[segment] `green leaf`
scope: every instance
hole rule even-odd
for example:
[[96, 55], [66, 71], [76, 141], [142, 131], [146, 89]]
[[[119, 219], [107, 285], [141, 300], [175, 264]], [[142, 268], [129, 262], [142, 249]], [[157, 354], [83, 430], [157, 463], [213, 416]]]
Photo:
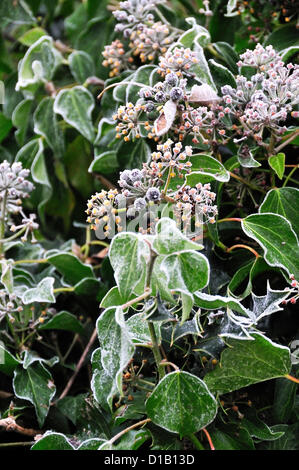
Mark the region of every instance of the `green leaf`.
[[204, 27], [197, 24], [195, 18], [189, 17], [191, 18], [185, 18], [185, 20], [188, 24], [192, 25], [192, 28], [183, 33], [178, 40], [179, 43], [186, 48], [191, 48], [196, 40], [200, 45], [204, 47], [211, 42], [210, 32]]
[[272, 427], [272, 431], [279, 432], [284, 432], [283, 436], [276, 440], [271, 442], [266, 443], [263, 449], [272, 451], [275, 450], [299, 450], [298, 433], [299, 435], [299, 423], [297, 422], [290, 425], [279, 424]]
[[39, 330], [44, 330], [51, 329], [72, 331], [81, 334], [84, 332], [83, 326], [76, 317], [76, 316], [66, 311], [61, 311], [45, 323], [39, 326]]
[[231, 86], [236, 89], [236, 82], [234, 76], [230, 70], [228, 68], [212, 59], [211, 58], [208, 62], [209, 64], [209, 68], [212, 74], [213, 78], [214, 81], [218, 91], [221, 92], [221, 87], [225, 86], [226, 84]]
[[242, 314], [248, 317], [252, 316], [251, 315], [250, 311], [244, 307], [238, 300], [231, 297], [225, 297], [218, 295], [212, 295], [201, 292], [195, 292], [193, 295], [195, 304], [203, 309], [210, 310], [216, 310], [220, 309], [224, 307]]
[[34, 43], [27, 51], [20, 64], [18, 74], [18, 81], [16, 87], [16, 91], [25, 90], [29, 93], [33, 93], [41, 82], [51, 80], [52, 77], [56, 68], [62, 61], [62, 55], [54, 48], [53, 39], [49, 36], [43, 36]]
[[283, 153], [278, 153], [278, 154], [270, 156], [268, 160], [269, 164], [269, 165], [275, 172], [279, 178], [281, 180], [283, 177], [285, 169], [285, 154]]
[[83, 51], [73, 51], [68, 58], [70, 69], [76, 81], [80, 83], [80, 84], [84, 84], [87, 78], [95, 75], [95, 68], [93, 60], [90, 55]]
[[104, 174], [109, 174], [114, 173], [117, 169], [118, 168], [117, 153], [115, 150], [110, 150], [112, 151], [107, 151], [100, 154], [101, 155], [96, 155], [93, 161], [88, 169], [89, 172], [96, 172]]
[[181, 232], [178, 228], [176, 222], [168, 218], [163, 218], [158, 221], [156, 228], [156, 234], [154, 239], [153, 246], [154, 250], [159, 254], [165, 255], [186, 250], [199, 250], [203, 249], [203, 246], [191, 241], [185, 236]]
[[236, 75], [238, 73], [238, 69], [237, 65], [236, 65], [239, 59], [238, 55], [232, 46], [226, 42], [222, 42], [221, 41], [211, 44], [214, 48], [222, 58], [229, 66], [230, 70]]
[[[149, 248], [141, 236], [131, 233], [121, 233], [114, 237], [110, 246], [109, 257], [112, 267], [114, 270], [114, 274], [119, 290], [120, 294], [126, 302], [142, 279], [144, 287], [146, 268], [146, 260], [149, 256]], [[143, 288], [141, 292], [145, 292]]]
[[229, 172], [225, 168], [219, 161], [209, 155], [201, 154], [194, 154], [190, 159], [192, 166], [192, 173], [186, 177], [187, 184], [191, 186], [195, 186], [201, 179], [200, 175], [205, 175], [205, 182], [207, 182], [215, 180], [223, 182], [228, 182], [230, 178]]
[[47, 34], [45, 30], [39, 27], [35, 27], [27, 31], [19, 37], [18, 36], [18, 41], [22, 44], [28, 47], [29, 47], [33, 44], [43, 36]]
[[5, 374], [9, 376], [13, 376], [14, 371], [16, 368], [20, 363], [20, 361], [15, 358], [7, 349], [5, 349], [4, 345], [0, 340], [0, 372]]
[[61, 252], [48, 257], [48, 261], [64, 276], [65, 281], [72, 284], [76, 284], [85, 278], [94, 278], [94, 274], [91, 266], [83, 263], [74, 255], [70, 253], [65, 252]]
[[30, 115], [33, 103], [33, 99], [25, 99], [19, 103], [14, 110], [12, 116], [12, 121], [13, 125], [17, 128], [15, 135], [16, 139], [20, 146], [24, 145], [25, 140], [30, 120]]
[[132, 430], [123, 435], [117, 443], [111, 443], [111, 441], [107, 441], [102, 444], [97, 450], [108, 450], [112, 451], [117, 450], [115, 451], [129, 450], [133, 451], [134, 450], [138, 450], [141, 445], [150, 438], [150, 432], [146, 429], [141, 429], [137, 430]]
[[116, 306], [120, 306], [124, 304], [125, 302], [121, 296], [119, 292], [118, 287], [115, 286], [110, 289], [102, 300], [100, 306], [102, 308], [106, 308]]
[[204, 288], [208, 284], [209, 278], [209, 264], [207, 259], [203, 254], [188, 250], [175, 254], [165, 256], [160, 266], [160, 271], [166, 275], [168, 289], [190, 292], [191, 293]]
[[187, 372], [181, 371], [175, 371], [168, 374], [162, 379], [146, 402], [146, 407], [149, 418], [157, 425], [171, 432], [177, 433], [182, 437], [198, 431], [213, 421], [217, 412], [217, 402], [203, 381], [197, 377]]
[[275, 391], [274, 395], [273, 408], [272, 410], [274, 419], [277, 424], [282, 423], [287, 423], [291, 417], [295, 404], [296, 393], [297, 391], [297, 385], [293, 382], [282, 378], [276, 380], [275, 385]]
[[298, 239], [289, 221], [280, 215], [268, 213], [250, 215], [242, 220], [242, 229], [247, 235], [255, 240], [261, 245], [264, 250], [264, 257], [269, 265], [281, 267], [287, 271], [289, 275], [294, 274], [295, 278], [299, 280]]
[[13, 126], [12, 121], [4, 116], [4, 114], [0, 113], [0, 143], [6, 138]]
[[60, 127], [57, 119], [57, 115], [55, 114], [53, 109], [54, 105], [54, 98], [48, 97], [42, 100], [39, 105], [34, 114], [34, 132], [39, 135], [45, 137], [47, 143], [54, 152], [55, 157], [61, 158], [65, 151], [65, 145], [63, 133]]
[[[137, 343], [150, 344], [151, 342], [151, 336], [150, 336], [148, 324], [145, 317], [143, 313], [139, 313], [134, 315], [133, 315], [126, 321], [126, 325], [128, 329], [129, 334], [133, 343]], [[155, 321], [154, 326], [158, 343], [159, 345], [161, 341], [160, 323]]]
[[292, 47], [299, 46], [298, 33], [295, 23], [291, 24], [287, 24], [275, 29], [267, 38], [264, 45], [271, 45], [278, 51], [282, 51], [282, 53]]
[[67, 396], [57, 401], [56, 405], [59, 410], [72, 421], [73, 424], [76, 425], [78, 420], [82, 419], [82, 412], [86, 406], [86, 399], [88, 395], [86, 394], [81, 394], [74, 396]]
[[14, 392], [18, 398], [30, 401], [34, 405], [39, 425], [41, 428], [43, 425], [46, 417], [48, 413], [51, 401], [55, 394], [56, 390], [52, 377], [48, 370], [39, 362], [35, 362], [26, 369], [26, 370], [20, 367], [15, 370], [14, 375], [13, 384]]
[[34, 302], [40, 302], [55, 303], [55, 297], [53, 291], [53, 287], [55, 280], [53, 277], [46, 277], [34, 288], [26, 290], [22, 297], [22, 302], [25, 304], [30, 304]]
[[11, 294], [13, 293], [14, 287], [14, 282], [12, 270], [12, 264], [11, 262], [4, 259], [0, 261], [1, 271], [1, 282], [5, 287], [6, 291]]
[[255, 450], [254, 445], [252, 439], [249, 434], [247, 430], [243, 428], [236, 430], [235, 429], [235, 433], [228, 433], [218, 429], [213, 430], [209, 431], [215, 450]]
[[0, 27], [3, 28], [7, 25], [11, 23], [20, 24], [34, 24], [35, 20], [28, 6], [24, 0], [20, 0], [16, 3], [14, 3], [10, 0], [1, 0], [0, 5]]
[[289, 374], [291, 366], [289, 349], [273, 342], [259, 333], [252, 333], [253, 340], [249, 339], [244, 341], [231, 338], [227, 340], [229, 347], [223, 351], [220, 362], [213, 371], [209, 372], [205, 377], [205, 381], [210, 390], [214, 393], [225, 394], [253, 384], [279, 377]]
[[260, 207], [259, 212], [262, 213], [268, 213], [270, 212], [281, 215], [287, 219], [291, 224], [298, 238], [299, 234], [299, 222], [298, 218], [299, 208], [299, 189], [291, 187], [283, 187], [279, 188], [272, 189], [268, 192], [263, 202]]
[[[124, 369], [134, 354], [135, 347], [132, 343], [129, 332], [125, 322], [123, 312], [121, 308], [108, 308], [102, 313], [97, 322], [97, 326], [98, 338], [101, 345], [101, 356], [100, 360], [101, 364], [100, 370], [103, 369], [106, 376], [106, 384], [109, 377], [112, 383], [110, 387], [107, 387], [109, 393], [106, 398], [108, 404], [111, 406], [113, 395], [118, 392], [121, 396], [123, 395], [122, 384], [122, 374]], [[96, 397], [98, 392], [95, 388], [98, 382], [94, 380], [93, 383], [93, 389]], [[103, 379], [103, 374], [101, 374], [101, 379]]]
[[70, 89], [65, 89], [60, 91], [57, 96], [54, 103], [54, 112], [60, 114], [68, 124], [72, 126], [88, 140], [93, 143], [95, 136], [92, 120], [92, 114], [95, 104], [93, 96], [87, 89], [81, 86], [76, 86]]
[[[251, 409], [246, 412], [245, 416], [242, 420], [241, 424], [242, 428], [245, 428], [251, 436], [261, 440], [272, 441], [278, 439], [284, 434], [280, 432], [275, 432], [262, 421], [257, 415], [256, 410]], [[277, 379], [283, 381], [285, 385], [285, 379]]]
[[69, 441], [65, 435], [57, 432], [47, 431], [31, 448], [31, 450], [75, 450], [75, 448]]

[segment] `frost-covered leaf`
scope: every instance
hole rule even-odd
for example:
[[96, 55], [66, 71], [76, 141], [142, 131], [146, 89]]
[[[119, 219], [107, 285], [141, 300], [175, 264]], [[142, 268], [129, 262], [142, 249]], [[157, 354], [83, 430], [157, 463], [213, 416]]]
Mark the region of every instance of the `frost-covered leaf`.
[[209, 155], [203, 154], [194, 154], [190, 159], [192, 166], [192, 172], [186, 176], [187, 185], [194, 186], [201, 180], [201, 175], [205, 176], [205, 182], [216, 180], [222, 182], [228, 182], [230, 178], [229, 172], [225, 168], [219, 161]]
[[[108, 385], [110, 379], [112, 386], [108, 387], [109, 393], [106, 399], [108, 404], [111, 406], [111, 401], [114, 394], [118, 393], [121, 395], [123, 394], [122, 385], [122, 372], [132, 357], [134, 353], [135, 348], [131, 340], [130, 334], [125, 322], [123, 312], [121, 308], [108, 308], [102, 313], [97, 322], [97, 328], [98, 336], [101, 347], [100, 359], [101, 363], [101, 368], [105, 371], [101, 375], [101, 380], [105, 374], [106, 378], [106, 382]], [[94, 381], [93, 387], [95, 388], [98, 382]]]
[[0, 261], [1, 273], [1, 282], [5, 287], [8, 293], [13, 293], [14, 286], [14, 282], [11, 262], [8, 261], [4, 259]]
[[64, 434], [56, 432], [48, 431], [31, 447], [31, 450], [75, 450], [75, 447], [70, 443], [68, 439]]
[[95, 75], [95, 68], [94, 63], [92, 58], [87, 52], [81, 51], [75, 50], [77, 51], [72, 52], [68, 58], [70, 69], [74, 77], [78, 83], [83, 84], [85, 83], [86, 79], [90, 77]]
[[13, 376], [14, 371], [16, 368], [20, 363], [20, 361], [13, 356], [4, 346], [4, 345], [0, 340], [0, 372], [6, 374], [4, 375]]
[[234, 76], [230, 70], [228, 68], [212, 59], [211, 58], [208, 62], [210, 71], [211, 71], [213, 78], [213, 79], [218, 90], [221, 91], [221, 87], [228, 85], [232, 86], [234, 89], [236, 86], [236, 82]]
[[62, 61], [62, 57], [53, 44], [53, 39], [49, 36], [43, 36], [35, 42], [27, 51], [20, 63], [18, 74], [18, 81], [16, 85], [16, 91], [24, 90], [30, 94], [36, 90], [38, 85], [42, 82], [51, 80], [52, 77], [56, 68]]
[[159, 269], [166, 276], [168, 289], [173, 290], [184, 291], [192, 293], [205, 287], [209, 280], [209, 264], [207, 258], [203, 255], [197, 252], [188, 250], [176, 254], [172, 254], [164, 257]]
[[[151, 337], [149, 332], [149, 328], [144, 313], [139, 313], [134, 315], [133, 315], [126, 321], [126, 325], [128, 329], [129, 334], [133, 343], [139, 343], [151, 344]], [[159, 345], [161, 341], [160, 323], [155, 321], [154, 326], [158, 343]]]
[[110, 246], [109, 254], [109, 258], [114, 271], [114, 275], [122, 298], [126, 301], [134, 291], [138, 283], [143, 280], [145, 281], [146, 261], [149, 256], [149, 247], [143, 240], [141, 236], [131, 233], [121, 233], [114, 237]]
[[65, 151], [65, 145], [63, 133], [58, 123], [57, 116], [54, 112], [53, 108], [54, 104], [54, 98], [48, 97], [42, 100], [39, 105], [34, 114], [34, 132], [39, 135], [45, 137], [47, 143], [53, 151], [56, 157], [61, 158]]
[[26, 290], [22, 297], [22, 302], [25, 304], [29, 304], [35, 302], [40, 302], [55, 303], [55, 298], [53, 290], [53, 287], [55, 280], [53, 277], [46, 277], [34, 288]]
[[30, 115], [33, 103], [33, 99], [25, 99], [19, 103], [14, 110], [12, 116], [12, 123], [17, 129], [15, 132], [16, 139], [21, 147], [25, 142], [26, 135], [30, 121]]
[[201, 292], [194, 292], [194, 298], [195, 304], [203, 309], [210, 310], [216, 310], [224, 307], [242, 314], [248, 317], [252, 317], [251, 312], [242, 305], [238, 300], [231, 297], [223, 297], [219, 295], [212, 295]]
[[205, 377], [205, 381], [209, 388], [214, 393], [225, 394], [252, 384], [280, 377], [289, 374], [291, 366], [290, 359], [290, 352], [288, 348], [275, 343], [259, 333], [252, 333], [253, 340], [241, 341], [243, 340], [231, 339], [227, 340], [229, 347], [223, 351], [220, 362], [213, 371], [209, 372]]
[[35, 20], [31, 11], [27, 3], [23, 0], [19, 0], [15, 3], [10, 0], [1, 0], [0, 5], [0, 27], [3, 28], [9, 24], [12, 23], [19, 25], [26, 24], [34, 24]]
[[92, 121], [92, 114], [95, 104], [93, 96], [87, 89], [82, 86], [76, 86], [70, 89], [65, 89], [60, 91], [57, 96], [54, 103], [54, 112], [60, 114], [68, 124], [72, 126], [88, 140], [93, 143], [95, 137], [95, 133]]
[[155, 134], [157, 136], [161, 136], [167, 133], [171, 127], [174, 121], [176, 115], [177, 109], [177, 105], [174, 101], [170, 100], [169, 100], [164, 104], [163, 109], [159, 117], [155, 120], [154, 124]]
[[195, 18], [191, 17], [184, 20], [193, 27], [192, 28], [183, 33], [177, 41], [186, 48], [191, 48], [195, 41], [195, 40], [203, 47], [210, 43], [211, 39], [209, 31], [204, 27], [197, 24]]
[[298, 239], [289, 221], [280, 215], [269, 213], [264, 213], [260, 214], [253, 214], [248, 216], [242, 220], [242, 229], [247, 235], [255, 240], [261, 245], [264, 250], [264, 255], [266, 262], [272, 266], [281, 267], [287, 271], [289, 275], [294, 274], [295, 278], [299, 280]]
[[115, 150], [110, 150], [97, 155], [95, 155], [95, 157], [88, 169], [89, 172], [96, 172], [104, 174], [110, 174], [114, 172], [118, 168], [117, 153]]
[[198, 312], [193, 318], [192, 320], [186, 321], [182, 324], [176, 324], [174, 328], [173, 327], [172, 338], [171, 344], [175, 343], [175, 341], [184, 336], [189, 335], [202, 336], [202, 333], [199, 326], [199, 317], [200, 313]]
[[153, 246], [154, 250], [159, 254], [165, 255], [186, 250], [201, 250], [203, 246], [194, 242], [190, 240], [185, 236], [182, 233], [178, 228], [175, 221], [168, 218], [163, 218], [159, 220], [156, 226], [156, 234], [154, 239]]
[[281, 215], [287, 219], [291, 224], [293, 229], [297, 235], [298, 238], [299, 234], [299, 220], [298, 216], [299, 210], [299, 189], [291, 187], [284, 187], [272, 189], [268, 192], [264, 200], [259, 209], [259, 213], [269, 213], [269, 212]]
[[39, 362], [35, 362], [29, 366], [26, 370], [20, 367], [15, 370], [14, 375], [13, 384], [14, 392], [18, 398], [30, 401], [34, 405], [38, 421], [40, 427], [42, 427], [49, 410], [51, 401], [55, 394], [56, 390], [52, 377], [48, 370]]
[[203, 381], [197, 377], [187, 372], [181, 371], [175, 371], [166, 375], [159, 383], [149, 398], [146, 403], [146, 407], [148, 415], [155, 424], [171, 432], [178, 433], [181, 437], [198, 431], [213, 421], [217, 412], [217, 402]]
[[256, 296], [253, 292], [252, 295], [253, 305], [252, 310], [255, 316], [257, 321], [264, 317], [272, 314], [277, 311], [284, 310], [281, 306], [282, 301], [288, 297], [289, 292], [284, 290], [281, 291], [277, 290], [272, 290], [268, 280], [267, 287], [267, 294], [264, 296]]

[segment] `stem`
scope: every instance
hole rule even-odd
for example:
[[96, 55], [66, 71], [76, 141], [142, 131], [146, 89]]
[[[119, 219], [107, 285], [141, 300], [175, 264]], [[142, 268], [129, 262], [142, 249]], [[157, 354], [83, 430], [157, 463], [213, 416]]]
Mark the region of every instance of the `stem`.
[[165, 370], [162, 364], [161, 365], [162, 359], [155, 331], [153, 322], [147, 321], [150, 334], [151, 338], [152, 348], [157, 368], [158, 369], [159, 379], [160, 381], [165, 375]]
[[216, 58], [222, 61], [223, 61], [223, 57], [219, 54], [213, 46], [212, 44], [208, 44], [205, 48], [206, 49]]
[[190, 440], [194, 445], [197, 450], [205, 450], [203, 446], [196, 436], [194, 435], [196, 434], [191, 434], [189, 435], [188, 436], [188, 437]]
[[287, 378], [287, 379], [299, 384], [299, 379], [288, 374], [287, 374], [283, 377]]
[[257, 186], [253, 185], [241, 177], [232, 172], [229, 172], [231, 177], [232, 177], [236, 179], [252, 189], [260, 192], [264, 194], [265, 192], [266, 191], [261, 188], [260, 188]]
[[224, 218], [217, 221], [217, 223], [220, 223], [230, 221], [235, 221], [240, 222], [243, 220], [240, 218]]
[[74, 291], [74, 287], [64, 287], [60, 288], [57, 288], [53, 290], [54, 293], [67, 292], [72, 292]]
[[294, 167], [287, 176], [284, 182], [282, 187], [285, 187], [290, 179], [291, 179], [291, 177], [298, 167], [299, 166], [295, 167]]
[[25, 259], [23, 260], [18, 260], [13, 262], [14, 265], [23, 264], [35, 264], [35, 263], [39, 264], [44, 263], [48, 263], [48, 260], [46, 259], [35, 259], [37, 260], [31, 259]]
[[95, 328], [92, 334], [88, 343], [85, 348], [79, 361], [77, 365], [74, 373], [69, 380], [65, 388], [60, 396], [56, 401], [60, 400], [65, 397], [68, 393], [82, 366], [91, 347], [96, 339], [97, 335], [97, 329]]
[[31, 446], [36, 443], [33, 441], [28, 441], [24, 442], [20, 442], [2, 443], [0, 444], [0, 448], [10, 447], [27, 446]]
[[235, 249], [236, 248], [242, 248], [246, 249], [250, 251], [254, 254], [256, 258], [259, 258], [260, 256], [254, 249], [246, 245], [241, 244], [237, 244], [229, 248], [226, 249], [227, 253], [228, 253]]
[[130, 301], [129, 301], [121, 306], [123, 310], [124, 309], [125, 309], [146, 298], [151, 294], [151, 290], [150, 288], [146, 288], [145, 292], [139, 296], [135, 298]]
[[281, 150], [287, 145], [293, 141], [299, 134], [299, 129], [298, 129], [292, 133], [284, 142], [274, 149], [274, 152], [277, 153]]
[[15, 239], [21, 235], [21, 234], [25, 232], [26, 228], [27, 227], [24, 227], [16, 233], [10, 237], [8, 238], [0, 239], [0, 244], [11, 241]]
[[172, 167], [169, 167], [169, 169], [166, 184], [165, 182], [165, 187], [163, 189], [163, 194], [165, 194], [166, 195], [171, 178], [171, 174], [173, 170]]
[[[5, 222], [6, 210], [7, 194], [8, 194], [6, 189], [2, 202], [1, 209], [0, 229], [0, 238], [1, 240], [4, 238], [5, 234]], [[3, 257], [3, 242], [0, 242], [0, 257]]]
[[149, 422], [151, 422], [151, 420], [152, 419], [148, 418], [134, 424], [131, 426], [123, 430], [110, 439], [109, 444], [112, 444], [125, 434], [131, 430], [135, 429], [135, 428], [143, 425]]
[[215, 450], [215, 448], [212, 441], [211, 437], [208, 431], [204, 428], [203, 427], [203, 432], [205, 433], [209, 443], [210, 447], [211, 450]]
[[178, 371], [180, 370], [178, 366], [175, 365], [175, 364], [164, 359], [160, 362], [160, 365], [165, 366], [165, 367], [168, 366], [168, 365], [173, 367], [174, 369], [174, 370]]

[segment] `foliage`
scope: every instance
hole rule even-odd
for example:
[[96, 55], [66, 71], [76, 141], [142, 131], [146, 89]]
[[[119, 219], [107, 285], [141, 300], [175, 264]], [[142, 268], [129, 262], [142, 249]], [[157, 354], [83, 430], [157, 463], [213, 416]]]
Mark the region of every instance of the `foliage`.
[[130, 0], [118, 3], [105, 0], [15, 0], [1, 0], [0, 8], [1, 51], [0, 56], [0, 213], [0, 434], [5, 448], [8, 430], [15, 430], [10, 440], [27, 440], [31, 450], [204, 450], [298, 449], [298, 362], [299, 326], [296, 304], [299, 294], [298, 230], [298, 189], [295, 173], [298, 168], [299, 75], [296, 2], [218, 0], [202, 1]]

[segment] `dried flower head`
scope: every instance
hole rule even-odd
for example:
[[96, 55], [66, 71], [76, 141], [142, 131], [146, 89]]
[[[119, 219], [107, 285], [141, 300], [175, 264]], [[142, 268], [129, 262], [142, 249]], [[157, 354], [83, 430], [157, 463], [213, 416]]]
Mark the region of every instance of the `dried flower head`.
[[254, 50], [248, 50], [240, 56], [240, 60], [237, 64], [240, 69], [243, 66], [247, 66], [255, 68], [261, 72], [267, 71], [269, 69], [273, 68], [274, 65], [281, 61], [281, 57], [275, 50], [272, 45], [266, 46], [265, 48], [260, 44], [258, 43]]
[[23, 310], [23, 306], [19, 305], [19, 300], [17, 300], [17, 298], [16, 294], [12, 293], [8, 293], [5, 289], [1, 289], [0, 292], [0, 323], [3, 318], [7, 316], [9, 320], [9, 321], [13, 323], [15, 321], [14, 314], [19, 313]]
[[34, 189], [34, 185], [26, 179], [30, 173], [29, 170], [22, 168], [22, 162], [16, 162], [12, 164], [12, 165], [5, 160], [0, 165], [0, 199], [2, 202], [5, 198], [6, 204], [6, 210], [10, 213], [15, 214], [21, 212], [22, 208], [22, 199], [27, 198], [30, 192]]

